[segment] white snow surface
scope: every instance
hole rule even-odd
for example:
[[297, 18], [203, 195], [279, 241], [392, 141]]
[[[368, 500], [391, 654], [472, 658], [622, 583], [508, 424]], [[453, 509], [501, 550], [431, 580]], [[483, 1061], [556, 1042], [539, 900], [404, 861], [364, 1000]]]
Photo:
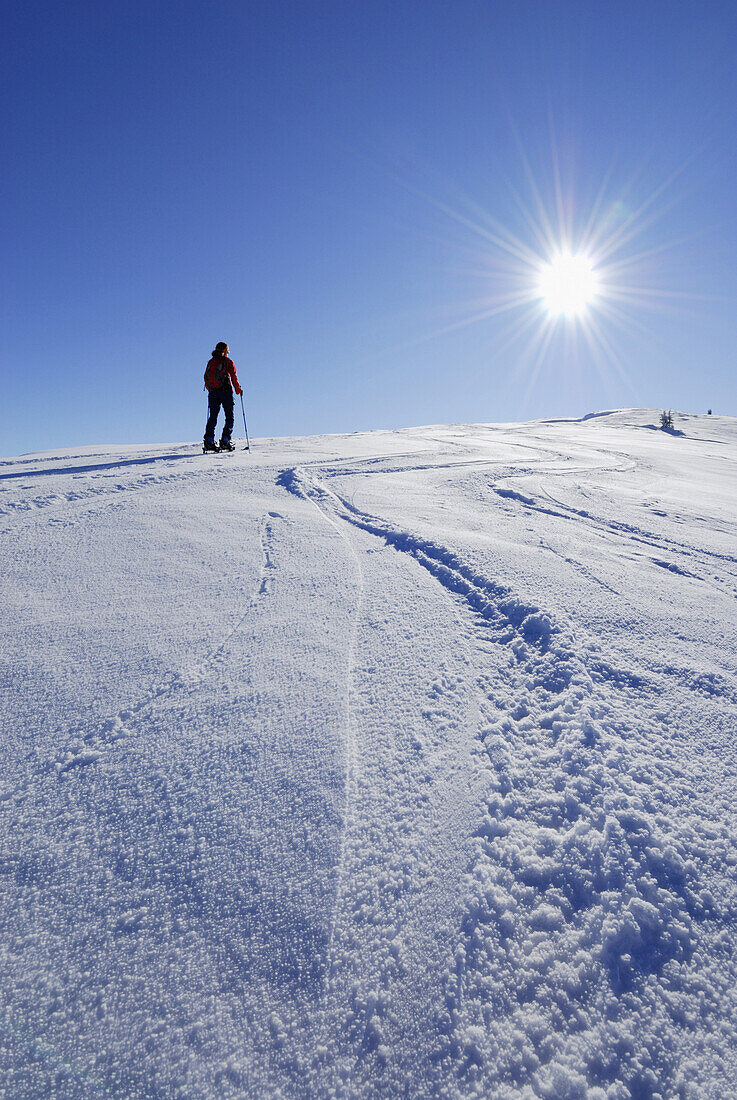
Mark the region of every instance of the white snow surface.
[[310, 438], [254, 440], [252, 452], [202, 456], [197, 445], [81, 448], [0, 461], [2, 727], [0, 731], [0, 1096], [26, 1097], [482, 1097], [558, 1100], [737, 1097], [737, 744], [737, 418], [678, 414], [674, 434], [661, 431], [656, 410], [622, 410], [571, 420], [444, 426]]

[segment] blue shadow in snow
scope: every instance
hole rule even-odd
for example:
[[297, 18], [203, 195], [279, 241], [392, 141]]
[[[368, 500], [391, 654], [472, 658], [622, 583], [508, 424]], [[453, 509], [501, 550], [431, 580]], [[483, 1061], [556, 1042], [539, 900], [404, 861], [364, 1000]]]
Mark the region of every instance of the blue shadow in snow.
[[31, 471], [22, 471], [0, 474], [0, 480], [37, 477], [44, 476], [93, 472], [139, 465], [146, 465], [161, 462], [196, 457], [191, 454], [183, 454], [179, 453], [135, 459], [123, 460], [107, 463], [57, 467]]

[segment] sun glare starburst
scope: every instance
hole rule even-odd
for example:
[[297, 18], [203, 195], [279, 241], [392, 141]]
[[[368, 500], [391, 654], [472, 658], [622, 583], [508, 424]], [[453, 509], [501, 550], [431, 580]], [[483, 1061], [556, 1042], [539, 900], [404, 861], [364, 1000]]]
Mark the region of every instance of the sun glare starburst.
[[421, 337], [427, 339], [493, 319], [493, 362], [510, 364], [507, 376], [518, 391], [521, 376], [528, 375], [522, 405], [527, 401], [543, 369], [554, 368], [568, 382], [595, 368], [607, 384], [623, 383], [634, 392], [634, 384], [617, 350], [616, 329], [629, 341], [648, 332], [637, 316], [644, 310], [663, 309], [684, 295], [655, 288], [652, 281], [656, 257], [674, 247], [675, 241], [652, 241], [651, 228], [672, 204], [660, 201], [681, 170], [634, 203], [628, 200], [634, 184], [630, 182], [626, 194], [611, 195], [611, 171], [605, 175], [598, 194], [585, 204], [577, 202], [570, 178], [564, 181], [559, 154], [553, 141], [552, 187], [547, 197], [520, 145], [529, 199], [516, 190], [511, 191], [517, 210], [505, 225], [488, 210], [466, 198], [455, 208], [424, 192], [419, 193], [476, 238], [467, 246], [474, 276], [481, 280], [481, 292], [473, 301], [460, 304], [464, 316]]
[[479, 292], [455, 305], [449, 321], [400, 346], [405, 347], [431, 340], [466, 327], [490, 322], [489, 356], [496, 369], [505, 366], [506, 384], [519, 400], [520, 382], [527, 376], [520, 405], [523, 409], [543, 371], [555, 371], [566, 386], [579, 384], [585, 373], [596, 370], [605, 384], [619, 395], [622, 383], [634, 393], [636, 388], [619, 351], [619, 336], [632, 348], [634, 339], [649, 336], [640, 314], [670, 309], [694, 295], [657, 288], [652, 281], [659, 266], [656, 259], [682, 242], [677, 240], [653, 239], [652, 226], [671, 209], [676, 200], [663, 197], [686, 166], [682, 166], [648, 193], [636, 194], [637, 174], [617, 193], [612, 194], [612, 167], [604, 175], [598, 192], [582, 203], [575, 197], [572, 169], [562, 170], [561, 157], [551, 130], [552, 171], [549, 188], [542, 184], [518, 139], [524, 172], [526, 197], [515, 187], [511, 192], [515, 207], [504, 221], [466, 195], [454, 206], [419, 188], [409, 188], [472, 235], [464, 246], [470, 263], [464, 270], [478, 281]]
[[599, 287], [599, 281], [591, 259], [584, 253], [573, 254], [568, 250], [560, 252], [540, 269], [538, 283], [539, 294], [548, 312], [553, 316], [577, 317], [583, 314], [596, 297]]

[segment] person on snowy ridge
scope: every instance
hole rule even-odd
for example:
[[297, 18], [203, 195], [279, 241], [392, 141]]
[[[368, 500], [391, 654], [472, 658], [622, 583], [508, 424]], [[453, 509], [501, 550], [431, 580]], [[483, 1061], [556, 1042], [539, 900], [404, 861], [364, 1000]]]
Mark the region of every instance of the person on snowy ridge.
[[[234, 447], [231, 441], [234, 419], [234, 407], [233, 388], [239, 396], [243, 392], [239, 383], [234, 363], [229, 357], [229, 349], [227, 343], [221, 341], [217, 344], [207, 365], [204, 376], [205, 387], [208, 392], [208, 415], [203, 442], [203, 452], [223, 450], [233, 451]], [[219, 446], [215, 443], [214, 434], [221, 406], [225, 416], [225, 422]]]

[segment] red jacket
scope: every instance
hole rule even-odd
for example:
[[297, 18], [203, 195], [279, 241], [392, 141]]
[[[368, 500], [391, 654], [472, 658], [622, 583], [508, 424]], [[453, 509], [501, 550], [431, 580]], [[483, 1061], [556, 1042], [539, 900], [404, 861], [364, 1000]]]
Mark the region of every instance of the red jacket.
[[205, 388], [210, 391], [227, 387], [235, 389], [236, 394], [240, 395], [243, 391], [240, 386], [233, 361], [224, 356], [213, 356], [208, 362], [204, 376]]

